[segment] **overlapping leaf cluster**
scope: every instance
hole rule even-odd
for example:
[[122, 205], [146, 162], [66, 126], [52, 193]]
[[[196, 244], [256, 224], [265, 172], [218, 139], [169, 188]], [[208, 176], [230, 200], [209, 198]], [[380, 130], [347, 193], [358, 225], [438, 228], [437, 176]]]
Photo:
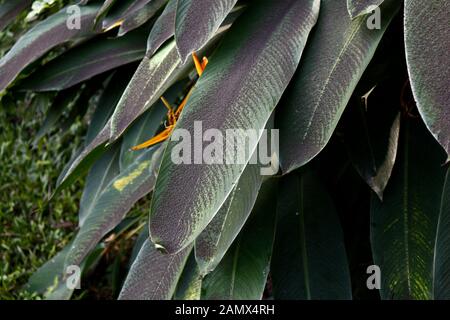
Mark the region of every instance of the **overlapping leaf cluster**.
[[[49, 298], [70, 298], [72, 291], [65, 286], [64, 268], [71, 265], [88, 266], [102, 251], [105, 237], [122, 233], [127, 212], [143, 197], [152, 197], [150, 212], [130, 260], [130, 268], [118, 298], [127, 299], [261, 299], [265, 293], [277, 299], [352, 299], [358, 286], [352, 265], [346, 216], [341, 209], [353, 201], [349, 191], [342, 199], [331, 191], [347, 179], [350, 164], [373, 192], [371, 202], [360, 215], [370, 212], [372, 261], [382, 268], [381, 299], [418, 298], [450, 298], [450, 215], [445, 161], [450, 150], [448, 27], [450, 4], [439, 0], [158, 0], [84, 1], [62, 10], [33, 25], [0, 60], [0, 91], [13, 96], [17, 92], [54, 92], [56, 97], [39, 136], [47, 134], [57, 126], [62, 113], [70, 110], [71, 116], [85, 115], [89, 100], [95, 104], [84, 144], [60, 175], [56, 193], [87, 174], [79, 215], [79, 230], [70, 245], [30, 278], [29, 290], [39, 291]], [[280, 171], [277, 176], [263, 179], [258, 166], [241, 164], [192, 165], [172, 163], [170, 156], [176, 142], [168, 141], [138, 153], [129, 150], [164, 129], [165, 110], [159, 99], [163, 94], [172, 104], [177, 104], [193, 83], [193, 92], [176, 126], [194, 134], [194, 121], [203, 120], [203, 129], [280, 129]], [[0, 6], [1, 29], [30, 5], [31, 0], [4, 1]], [[204, 74], [197, 80], [189, 56], [195, 52], [210, 58]], [[69, 28], [67, 22], [73, 12], [80, 13], [80, 28]], [[379, 14], [380, 28], [368, 28], [367, 19]], [[399, 19], [405, 23], [399, 35], [396, 31]], [[414, 96], [407, 101], [409, 82]]]

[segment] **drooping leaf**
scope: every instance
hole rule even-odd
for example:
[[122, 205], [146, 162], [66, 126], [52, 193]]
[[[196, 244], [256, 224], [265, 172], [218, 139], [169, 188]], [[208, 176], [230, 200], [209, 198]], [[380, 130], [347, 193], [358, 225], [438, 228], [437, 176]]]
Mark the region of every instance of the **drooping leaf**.
[[345, 142], [352, 162], [358, 172], [380, 199], [382, 199], [384, 190], [389, 180], [396, 159], [400, 126], [400, 110], [398, 101], [392, 99], [391, 89], [398, 89], [391, 81], [381, 83], [365, 96], [359, 99], [355, 97], [350, 101], [348, 113], [344, 117], [344, 126]]
[[362, 15], [368, 14], [369, 13], [373, 11], [377, 8], [382, 4], [384, 0], [347, 0], [347, 8], [350, 15], [352, 19], [354, 19]]
[[67, 22], [69, 16], [65, 8], [37, 24], [20, 38], [10, 50], [0, 61], [0, 74], [2, 74], [0, 81], [0, 92], [4, 90], [17, 76], [27, 65], [31, 63], [56, 46], [69, 41], [86, 36], [93, 33], [92, 27], [94, 18], [99, 8], [99, 5], [90, 5], [80, 7], [81, 14], [80, 19], [80, 29], [68, 29]]
[[148, 38], [147, 43], [147, 56], [151, 56], [159, 49], [161, 45], [173, 36], [175, 32], [175, 19], [177, 4], [178, 0], [169, 0], [163, 12], [158, 18], [153, 26]]
[[66, 265], [79, 265], [86, 256], [105, 235], [120, 223], [128, 212], [137, 201], [152, 191], [155, 182], [160, 159], [163, 148], [156, 150], [152, 149], [148, 150], [143, 154], [130, 166], [113, 179], [110, 182], [97, 198], [94, 204], [90, 206], [90, 211], [86, 212], [83, 224], [74, 240], [66, 259]]
[[131, 31], [137, 28], [145, 23], [149, 20], [166, 4], [167, 0], [152, 0], [139, 10], [125, 19], [121, 25], [119, 29], [118, 36], [122, 36]]
[[175, 254], [170, 255], [164, 254], [157, 250], [151, 241], [147, 239], [141, 249], [128, 274], [119, 296], [119, 300], [167, 300], [171, 298], [175, 290], [177, 283], [192, 247], [189, 247]]
[[371, 210], [371, 240], [374, 262], [382, 271], [380, 295], [382, 299], [430, 299], [432, 292], [432, 280], [434, 249], [438, 217], [439, 213], [442, 187], [444, 182], [445, 170], [442, 165], [445, 159], [445, 154], [419, 120], [403, 120], [398, 158], [382, 203], [376, 197], [372, 197]]
[[185, 61], [191, 53], [197, 51], [205, 45], [216, 32], [228, 14], [233, 8], [238, 0], [178, 0], [175, 23], [175, 37], [179, 53], [182, 61]]
[[255, 203], [262, 182], [262, 178], [259, 165], [248, 165], [241, 176], [237, 184], [213, 219], [198, 237], [195, 241], [195, 255], [201, 274], [205, 275], [214, 269], [219, 263], [236, 237], [246, 221]]
[[0, 4], [0, 31], [2, 31], [9, 23], [15, 19], [17, 15], [27, 7], [34, 1], [32, 0], [8, 0]]
[[174, 296], [174, 300], [200, 300], [201, 295], [202, 281], [202, 277], [195, 258], [195, 255], [191, 252], [178, 282]]
[[114, 179], [119, 173], [119, 161], [120, 149], [118, 145], [116, 145], [103, 154], [101, 158], [96, 161], [90, 170], [86, 180], [82, 196], [80, 201], [79, 216], [79, 225], [82, 229], [85, 220], [92, 211], [93, 208], [103, 191], [112, 179]]
[[438, 220], [433, 265], [433, 299], [446, 300], [450, 300], [450, 233], [448, 232], [450, 229], [450, 169], [447, 169], [447, 172], [444, 186], [442, 190], [441, 201]]
[[[192, 137], [211, 128], [219, 130], [223, 135], [228, 130], [237, 130], [235, 137], [241, 141], [246, 141], [246, 130], [251, 129], [257, 131], [256, 138], [249, 142], [242, 163], [205, 165], [173, 164], [171, 154], [178, 142], [169, 142], [163, 161], [152, 201], [150, 219], [150, 233], [153, 241], [169, 252], [176, 252], [190, 244], [210, 222], [232, 190], [243, 171], [246, 163], [252, 154], [265, 125], [281, 96], [296, 68], [309, 32], [315, 23], [319, 8], [319, 1], [278, 1], [266, 0], [257, 2], [238, 18], [211, 59], [205, 71], [198, 81], [175, 129], [186, 129]], [[201, 120], [202, 130], [193, 124]], [[177, 194], [178, 200], [172, 202], [173, 192]]]
[[279, 187], [277, 228], [271, 270], [274, 299], [296, 299], [300, 300], [323, 299], [351, 299], [352, 295], [349, 269], [344, 244], [343, 232], [333, 203], [327, 191], [318, 178], [311, 170], [299, 172], [295, 172], [283, 178]]
[[263, 186], [259, 195], [251, 216], [248, 222], [215, 270], [205, 277], [203, 281], [202, 292], [202, 299], [214, 299], [227, 300], [240, 299], [261, 300], [267, 280], [272, 252], [273, 242], [275, 233], [277, 181], [272, 180], [268, 180]]
[[299, 69], [284, 99], [277, 115], [280, 132], [280, 159], [283, 172], [287, 173], [307, 163], [319, 153], [328, 142], [359, 80], [374, 54], [379, 42], [391, 20], [397, 12], [401, 3], [396, 0], [386, 0], [381, 8], [381, 29], [369, 30], [365, 17], [359, 17], [352, 21], [348, 14], [345, 0], [326, 0], [322, 3], [317, 27], [307, 47]]
[[109, 39], [94, 39], [72, 49], [53, 60], [41, 68], [37, 70], [21, 84], [21, 88], [34, 91], [48, 91], [65, 89], [104, 72], [132, 62], [140, 60], [144, 57], [145, 51], [145, 35], [139, 32], [130, 34], [125, 37]]
[[450, 112], [449, 108], [450, 94], [449, 86], [450, 78], [450, 68], [446, 67], [450, 64], [449, 52], [450, 46], [448, 39], [448, 18], [450, 14], [450, 3], [446, 1], [432, 0], [427, 1], [405, 0], [404, 24], [406, 55], [412, 90], [420, 113], [430, 131], [446, 151], [450, 155]]

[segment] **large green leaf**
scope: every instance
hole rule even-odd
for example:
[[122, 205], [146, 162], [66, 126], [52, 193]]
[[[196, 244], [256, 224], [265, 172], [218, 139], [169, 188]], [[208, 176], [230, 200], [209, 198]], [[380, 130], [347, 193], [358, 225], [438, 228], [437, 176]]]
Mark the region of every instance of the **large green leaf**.
[[233, 8], [238, 0], [178, 0], [175, 23], [175, 36], [177, 47], [182, 61], [185, 61], [191, 53], [197, 51], [205, 45], [216, 32], [227, 15]]
[[258, 300], [262, 298], [267, 279], [272, 253], [272, 249], [275, 231], [276, 209], [276, 191], [277, 181], [273, 180], [269, 180], [263, 186], [249, 220], [234, 243], [216, 269], [204, 278], [202, 288], [202, 299], [217, 299], [224, 300], [245, 299]]
[[260, 167], [255, 164], [246, 167], [237, 184], [213, 219], [198, 237], [195, 241], [195, 256], [200, 269], [201, 274], [205, 275], [215, 269], [238, 234], [249, 216], [257, 197], [262, 181], [262, 177], [260, 173]]
[[382, 4], [384, 0], [347, 0], [347, 8], [350, 15], [352, 19], [353, 19], [362, 15], [368, 14], [377, 8]]
[[447, 172], [444, 186], [442, 190], [441, 202], [438, 221], [433, 264], [433, 299], [450, 299], [450, 219], [450, 169], [447, 169]]
[[145, 23], [149, 20], [166, 4], [167, 0], [152, 0], [144, 5], [141, 9], [136, 12], [125, 19], [121, 25], [117, 36], [122, 36], [132, 30], [137, 28]]
[[183, 269], [192, 247], [189, 247], [178, 253], [170, 255], [159, 252], [151, 241], [147, 239], [141, 249], [128, 274], [119, 297], [120, 300], [167, 300], [171, 298], [175, 290], [179, 278], [182, 273]]
[[169, 0], [163, 12], [158, 18], [153, 26], [148, 38], [147, 43], [147, 55], [151, 56], [158, 50], [160, 46], [174, 35], [175, 31], [175, 19], [177, 4], [178, 0]]
[[[193, 137], [199, 134], [194, 130], [194, 122], [202, 120], [202, 133], [209, 129], [218, 129], [224, 136], [227, 130], [238, 130], [236, 137], [242, 141], [246, 140], [246, 129], [262, 130], [290, 80], [297, 66], [308, 35], [316, 20], [319, 8], [319, 1], [283, 1], [265, 0], [255, 2], [233, 25], [216, 52], [212, 57], [205, 71], [195, 86], [193, 93], [184, 109], [175, 129], [185, 129]], [[233, 164], [209, 164], [173, 164], [171, 154], [178, 142], [170, 141], [166, 150], [152, 201], [150, 219], [150, 232], [152, 240], [168, 252], [177, 252], [191, 243], [210, 222], [230, 193], [243, 171], [246, 163], [256, 147], [258, 138], [248, 143], [248, 150], [243, 157], [243, 163]], [[173, 201], [173, 194], [177, 194], [177, 201]], [[197, 153], [201, 153], [203, 149], [197, 147]]]
[[352, 295], [349, 269], [344, 244], [344, 240], [338, 217], [333, 203], [327, 191], [313, 172], [309, 171], [295, 172], [283, 178], [279, 187], [277, 228], [271, 270], [274, 299], [298, 299], [302, 300], [331, 299], [351, 299]]
[[320, 15], [316, 30], [308, 43], [300, 68], [293, 80], [290, 88], [284, 99], [277, 115], [280, 132], [280, 161], [284, 173], [289, 172], [307, 163], [319, 153], [328, 142], [359, 80], [374, 54], [379, 42], [391, 20], [397, 12], [401, 3], [397, 0], [386, 0], [381, 9], [381, 30], [370, 30], [367, 26], [366, 17], [362, 16], [352, 21], [348, 14], [345, 0], [322, 0]]
[[17, 15], [27, 7], [34, 1], [32, 0], [7, 0], [0, 4], [0, 31], [2, 31], [9, 23], [15, 19]]
[[80, 29], [69, 29], [66, 24], [69, 16], [65, 8], [37, 24], [20, 38], [10, 50], [0, 61], [0, 73], [2, 76], [0, 79], [0, 92], [4, 90], [17, 76], [26, 66], [40, 57], [48, 51], [58, 45], [74, 39], [86, 36], [94, 32], [92, 29], [94, 18], [99, 8], [99, 5], [90, 5], [80, 7], [81, 14], [80, 19]]
[[439, 214], [441, 195], [445, 174], [442, 164], [445, 159], [445, 154], [420, 121], [421, 120], [405, 120], [402, 125], [399, 153], [397, 161], [389, 183], [386, 189], [383, 202], [373, 196], [371, 207], [371, 239], [374, 263], [380, 267], [382, 273], [380, 294], [382, 299], [430, 299], [432, 292], [432, 281], [434, 249], [438, 216]]
[[450, 11], [450, 2], [437, 0], [422, 1], [418, 0], [405, 0], [405, 12], [404, 25], [406, 52], [406, 56], [412, 89], [419, 111], [428, 128], [446, 151], [450, 155], [450, 111], [448, 107], [450, 96], [449, 84], [450, 80], [450, 62], [449, 53], [450, 49], [448, 37], [448, 30]]
[[84, 188], [79, 207], [79, 224], [82, 228], [85, 220], [89, 216], [103, 191], [112, 179], [114, 179], [119, 173], [119, 159], [120, 149], [119, 145], [115, 145], [98, 159], [91, 168], [87, 177]]
[[152, 191], [155, 183], [161, 155], [162, 147], [157, 150], [150, 149], [143, 154], [130, 166], [113, 179], [110, 182], [104, 189], [98, 197], [92, 199], [94, 203], [90, 205], [89, 211], [85, 213], [85, 217], [81, 227], [77, 235], [74, 240], [66, 259], [66, 265], [79, 265], [86, 256], [105, 235], [120, 223], [128, 212], [137, 201]]
[[135, 61], [141, 60], [144, 56], [146, 48], [145, 43], [145, 34], [139, 32], [130, 34], [125, 37], [110, 39], [95, 39], [87, 42], [63, 54], [36, 71], [21, 84], [21, 88], [34, 91], [42, 91], [61, 90], [67, 88], [104, 72]]
[[370, 92], [362, 98], [354, 97], [349, 104], [347, 112], [343, 119], [344, 125], [345, 143], [348, 150], [350, 159], [358, 172], [361, 176], [378, 196], [382, 200], [384, 190], [389, 180], [396, 159], [400, 126], [400, 113], [399, 102], [392, 98], [398, 91], [398, 87], [391, 81], [384, 81], [377, 86]]

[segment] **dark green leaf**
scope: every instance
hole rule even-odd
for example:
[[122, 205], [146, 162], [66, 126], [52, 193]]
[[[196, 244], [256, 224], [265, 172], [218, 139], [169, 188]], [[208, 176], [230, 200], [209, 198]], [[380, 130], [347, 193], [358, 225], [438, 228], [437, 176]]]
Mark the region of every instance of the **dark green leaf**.
[[55, 59], [36, 71], [27, 79], [21, 84], [21, 88], [34, 91], [42, 91], [61, 90], [72, 86], [104, 72], [132, 62], [140, 60], [144, 57], [145, 51], [145, 36], [141, 33], [132, 33], [125, 37], [109, 39], [94, 39], [72, 49]]
[[195, 256], [200, 269], [201, 274], [205, 275], [215, 269], [240, 231], [249, 216], [258, 195], [262, 182], [262, 178], [259, 165], [248, 165], [241, 176], [237, 184], [213, 219], [198, 237], [195, 241]]
[[371, 239], [374, 263], [380, 267], [382, 273], [380, 294], [382, 299], [430, 299], [432, 292], [432, 281], [434, 249], [437, 223], [440, 208], [441, 192], [444, 183], [445, 171], [442, 165], [446, 155], [418, 119], [402, 121], [402, 126], [398, 158], [389, 183], [386, 189], [383, 202], [373, 196], [371, 207]]
[[419, 111], [428, 128], [446, 151], [450, 155], [450, 111], [448, 107], [450, 99], [449, 83], [450, 79], [450, 54], [450, 47], [448, 37], [448, 31], [450, 11], [450, 2], [437, 0], [422, 1], [418, 0], [405, 0], [405, 17], [404, 23], [406, 56], [412, 89]]
[[141, 249], [128, 274], [119, 297], [120, 300], [167, 300], [171, 298], [175, 290], [176, 286], [192, 247], [189, 247], [178, 253], [170, 255], [164, 254], [157, 250], [152, 242], [147, 239]]
[[145, 23], [149, 20], [166, 4], [167, 0], [154, 0], [149, 2], [143, 7], [138, 11], [126, 18], [119, 28], [118, 36], [122, 36], [132, 30], [137, 28]]
[[81, 29], [69, 29], [66, 24], [70, 15], [64, 9], [42, 21], [37, 24], [20, 38], [10, 50], [0, 61], [0, 72], [2, 76], [0, 79], [0, 92], [4, 90], [17, 76], [27, 65], [36, 60], [48, 51], [56, 46], [71, 40], [83, 37], [93, 33], [92, 27], [94, 18], [99, 8], [99, 5], [80, 6], [81, 12], [80, 23]]
[[202, 294], [202, 299], [209, 299], [232, 300], [236, 299], [255, 300], [261, 299], [266, 284], [272, 252], [273, 243], [275, 231], [276, 209], [276, 188], [277, 182], [268, 180], [263, 186], [249, 220], [230, 249], [215, 270], [205, 277], [203, 281]]
[[185, 61], [191, 53], [197, 51], [201, 48], [211, 39], [238, 0], [178, 0], [175, 23], [175, 37], [177, 45], [182, 61]]
[[398, 0], [386, 0], [381, 9], [381, 30], [370, 30], [367, 26], [367, 17], [362, 16], [352, 21], [348, 14], [345, 0], [326, 0], [322, 2], [319, 20], [315, 31], [307, 47], [299, 69], [277, 115], [280, 132], [280, 159], [283, 172], [287, 173], [307, 163], [319, 153], [328, 142], [359, 80], [374, 54], [379, 42], [391, 20], [397, 12], [401, 4]]
[[95, 203], [90, 206], [90, 210], [85, 213], [85, 217], [81, 228], [76, 237], [66, 258], [66, 265], [79, 265], [86, 256], [105, 235], [120, 223], [128, 212], [137, 201], [152, 191], [155, 182], [160, 159], [163, 149], [161, 148], [155, 151], [154, 149], [148, 150], [143, 154], [130, 166], [109, 182], [99, 196], [94, 199]]
[[[202, 120], [203, 133], [209, 129], [217, 129], [224, 134], [228, 130], [241, 130], [235, 135], [239, 139], [246, 140], [245, 130], [262, 130], [290, 80], [298, 64], [307, 37], [317, 18], [319, 7], [319, 1], [285, 1], [265, 0], [255, 2], [233, 25], [197, 83], [191, 96], [175, 129], [186, 129], [192, 138], [197, 135], [194, 131], [194, 122]], [[177, 252], [191, 243], [210, 222], [230, 193], [243, 171], [246, 163], [255, 149], [258, 138], [248, 143], [248, 152], [244, 155], [243, 164], [173, 164], [171, 154], [177, 142], [169, 142], [163, 161], [152, 201], [150, 219], [150, 234], [153, 241], [169, 252]], [[174, 192], [177, 196], [177, 202], [172, 201]]]
[[297, 299], [301, 300], [322, 299], [351, 299], [352, 295], [349, 270], [341, 226], [333, 203], [327, 191], [316, 176], [311, 171], [297, 172], [283, 178], [279, 186], [277, 228], [271, 269], [274, 299]]

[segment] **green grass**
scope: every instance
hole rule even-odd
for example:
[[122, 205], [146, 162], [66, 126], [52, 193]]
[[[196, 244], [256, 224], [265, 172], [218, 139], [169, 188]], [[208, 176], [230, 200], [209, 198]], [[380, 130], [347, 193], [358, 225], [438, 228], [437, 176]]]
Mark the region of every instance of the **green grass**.
[[44, 99], [31, 99], [27, 96], [20, 101], [9, 101], [7, 96], [0, 103], [0, 247], [0, 299], [37, 298], [24, 292], [21, 288], [27, 281], [29, 276], [62, 248], [72, 236], [77, 224], [78, 204], [82, 188], [81, 182], [76, 184], [56, 197], [52, 202], [46, 203], [55, 187], [57, 177], [72, 154], [80, 145], [85, 127], [78, 120], [66, 134], [54, 133], [49, 137], [45, 137], [35, 145], [31, 144], [43, 120], [46, 107]]

